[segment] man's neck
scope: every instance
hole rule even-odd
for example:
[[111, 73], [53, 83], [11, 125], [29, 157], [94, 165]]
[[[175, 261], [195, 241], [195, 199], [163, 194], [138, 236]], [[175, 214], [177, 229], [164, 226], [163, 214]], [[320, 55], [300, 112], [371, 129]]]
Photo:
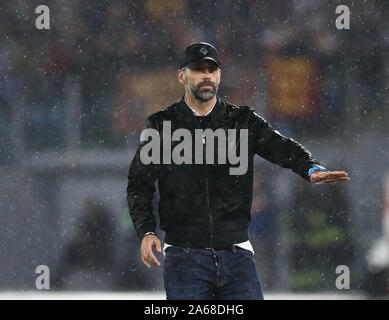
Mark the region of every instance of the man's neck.
[[200, 115], [200, 116], [204, 116], [209, 111], [213, 108], [216, 103], [217, 100], [216, 95], [211, 99], [207, 101], [201, 101], [191, 96], [190, 94], [186, 93], [185, 96], [185, 100], [188, 105], [193, 109], [197, 111]]

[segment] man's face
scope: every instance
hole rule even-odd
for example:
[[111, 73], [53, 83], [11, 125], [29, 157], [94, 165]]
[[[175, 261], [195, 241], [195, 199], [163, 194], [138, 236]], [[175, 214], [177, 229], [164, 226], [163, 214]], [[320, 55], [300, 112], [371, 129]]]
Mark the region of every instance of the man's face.
[[198, 100], [203, 101], [207, 101], [213, 98], [217, 93], [218, 88], [220, 83], [221, 69], [217, 65], [217, 64], [211, 61], [203, 61], [192, 69], [186, 68], [180, 70], [178, 75], [180, 83], [184, 84], [187, 90], [191, 96]]

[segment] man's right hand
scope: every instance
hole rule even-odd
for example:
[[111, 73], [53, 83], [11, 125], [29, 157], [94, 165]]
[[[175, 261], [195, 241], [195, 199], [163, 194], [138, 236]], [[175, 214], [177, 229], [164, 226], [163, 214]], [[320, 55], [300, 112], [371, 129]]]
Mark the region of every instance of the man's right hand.
[[153, 234], [150, 234], [143, 237], [141, 245], [141, 252], [142, 260], [145, 265], [150, 268], [150, 263], [154, 263], [156, 265], [160, 266], [160, 263], [155, 256], [152, 249], [154, 245], [156, 248], [157, 252], [161, 253], [162, 251], [161, 246], [161, 242], [157, 236]]

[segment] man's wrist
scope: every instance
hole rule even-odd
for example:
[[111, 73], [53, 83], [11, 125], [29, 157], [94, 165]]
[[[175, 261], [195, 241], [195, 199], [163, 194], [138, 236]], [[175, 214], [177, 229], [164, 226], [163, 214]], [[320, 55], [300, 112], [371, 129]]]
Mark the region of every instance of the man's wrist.
[[308, 172], [308, 176], [311, 177], [311, 174], [316, 171], [322, 171], [324, 172], [328, 170], [324, 167], [320, 165], [314, 165]]
[[155, 232], [147, 232], [142, 236], [144, 237], [151, 234], [156, 235]]

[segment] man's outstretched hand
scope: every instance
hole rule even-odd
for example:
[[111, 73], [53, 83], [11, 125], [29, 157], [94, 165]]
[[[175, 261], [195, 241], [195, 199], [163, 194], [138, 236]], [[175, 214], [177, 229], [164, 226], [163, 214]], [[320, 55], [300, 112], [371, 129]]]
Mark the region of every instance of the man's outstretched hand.
[[320, 184], [325, 183], [334, 183], [340, 181], [349, 181], [350, 179], [345, 171], [325, 171], [327, 172], [319, 171], [314, 171], [311, 175], [310, 179], [312, 183]]
[[152, 234], [143, 237], [140, 250], [141, 251], [142, 261], [146, 266], [150, 268], [150, 264], [153, 263], [156, 265], [160, 266], [160, 263], [155, 256], [152, 249], [154, 245], [155, 246], [157, 251], [161, 253], [162, 249], [161, 248], [161, 242], [157, 236]]

